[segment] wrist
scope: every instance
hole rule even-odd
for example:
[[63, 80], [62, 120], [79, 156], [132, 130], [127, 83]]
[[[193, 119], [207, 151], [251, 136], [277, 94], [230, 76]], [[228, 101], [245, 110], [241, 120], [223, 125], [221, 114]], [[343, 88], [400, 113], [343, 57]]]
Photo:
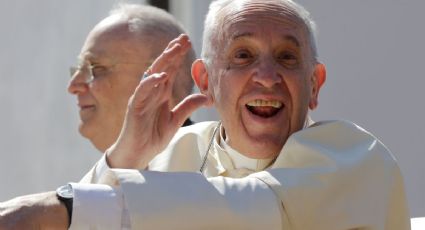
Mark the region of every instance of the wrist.
[[67, 185], [60, 186], [56, 191], [56, 196], [58, 200], [62, 205], [62, 206], [66, 208], [67, 217], [68, 221], [68, 228], [70, 227], [72, 219], [73, 201], [74, 193], [73, 195], [73, 190], [71, 184], [65, 184]]
[[149, 162], [144, 159], [146, 158], [145, 154], [134, 154], [134, 151], [132, 151], [124, 145], [121, 149], [118, 145], [112, 145], [105, 153], [105, 157], [107, 165], [111, 168], [115, 168], [136, 169], [145, 169], [147, 166]]
[[37, 204], [43, 204], [38, 206], [37, 211], [39, 214], [38, 222], [41, 229], [68, 229], [68, 222], [69, 222], [66, 208], [58, 199], [55, 191], [45, 193], [37, 194], [35, 198], [37, 199]]

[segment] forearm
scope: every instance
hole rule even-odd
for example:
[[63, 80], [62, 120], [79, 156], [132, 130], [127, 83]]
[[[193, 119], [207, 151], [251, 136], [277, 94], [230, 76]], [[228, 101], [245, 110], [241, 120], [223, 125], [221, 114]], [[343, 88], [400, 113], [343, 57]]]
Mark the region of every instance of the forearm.
[[57, 199], [56, 192], [52, 191], [49, 192], [18, 197], [0, 204], [0, 229], [5, 229], [9, 230], [18, 229], [67, 229], [69, 221], [67, 211], [64, 205]]
[[41, 211], [42, 213], [40, 214], [41, 218], [41, 223], [45, 224], [43, 228], [48, 229], [67, 229], [69, 224], [69, 218], [67, 210], [64, 204], [58, 200], [57, 196], [55, 191], [51, 191], [40, 195], [43, 196], [45, 195], [44, 199], [45, 201], [46, 206], [43, 207]]

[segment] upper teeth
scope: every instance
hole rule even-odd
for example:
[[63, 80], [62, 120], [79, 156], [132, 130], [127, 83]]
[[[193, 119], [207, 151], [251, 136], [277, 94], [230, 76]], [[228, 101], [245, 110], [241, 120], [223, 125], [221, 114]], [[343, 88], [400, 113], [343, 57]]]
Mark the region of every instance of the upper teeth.
[[280, 108], [282, 107], [282, 103], [278, 101], [274, 100], [268, 101], [259, 99], [255, 99], [257, 100], [252, 101], [247, 104], [249, 106], [270, 106], [276, 108]]

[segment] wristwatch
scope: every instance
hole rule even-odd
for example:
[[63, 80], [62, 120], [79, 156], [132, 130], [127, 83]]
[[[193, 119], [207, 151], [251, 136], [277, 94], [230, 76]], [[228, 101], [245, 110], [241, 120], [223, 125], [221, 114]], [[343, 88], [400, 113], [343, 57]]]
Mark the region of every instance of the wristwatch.
[[72, 214], [73, 204], [73, 196], [74, 198], [73, 189], [70, 183], [65, 185], [61, 186], [56, 190], [56, 194], [59, 201], [64, 204], [67, 210], [68, 215], [69, 219], [68, 229], [70, 227], [71, 223]]

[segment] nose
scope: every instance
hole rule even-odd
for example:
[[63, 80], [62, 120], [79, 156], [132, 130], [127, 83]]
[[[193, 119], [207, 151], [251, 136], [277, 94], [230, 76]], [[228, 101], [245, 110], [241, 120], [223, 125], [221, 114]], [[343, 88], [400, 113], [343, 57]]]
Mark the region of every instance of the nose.
[[279, 70], [278, 64], [271, 60], [266, 60], [259, 64], [258, 67], [254, 73], [252, 80], [256, 83], [262, 85], [263, 87], [270, 88], [282, 82], [282, 76], [279, 72], [278, 70]]
[[76, 70], [71, 67], [70, 72], [71, 70], [71, 78], [68, 84], [68, 92], [71, 94], [78, 95], [87, 92], [89, 88], [87, 82], [86, 84], [86, 79], [84, 71], [78, 70]]

